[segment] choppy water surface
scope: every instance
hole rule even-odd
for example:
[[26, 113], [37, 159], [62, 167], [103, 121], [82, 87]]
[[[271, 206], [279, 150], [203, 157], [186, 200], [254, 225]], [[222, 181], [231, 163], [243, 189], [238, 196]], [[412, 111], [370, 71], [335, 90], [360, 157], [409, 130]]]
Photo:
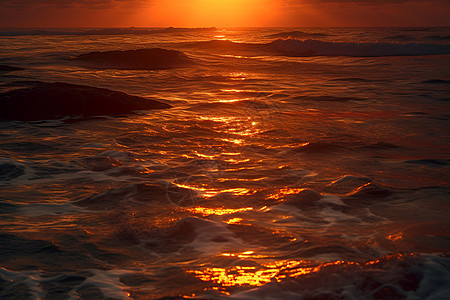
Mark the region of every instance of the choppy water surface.
[[[178, 296], [219, 299], [231, 297], [238, 299], [440, 299], [450, 297], [449, 220], [449, 134], [450, 50], [448, 29], [299, 29], [186, 30], [129, 32], [44, 32], [4, 31], [1, 37], [0, 63], [25, 68], [18, 71], [0, 73], [2, 84], [20, 80], [57, 81], [108, 88], [169, 103], [174, 108], [117, 117], [95, 117], [90, 119], [0, 123], [0, 298], [5, 299], [104, 299], [153, 299]], [[85, 52], [149, 48], [154, 47], [184, 51], [195, 63], [191, 66], [159, 71], [81, 68], [67, 59]]]

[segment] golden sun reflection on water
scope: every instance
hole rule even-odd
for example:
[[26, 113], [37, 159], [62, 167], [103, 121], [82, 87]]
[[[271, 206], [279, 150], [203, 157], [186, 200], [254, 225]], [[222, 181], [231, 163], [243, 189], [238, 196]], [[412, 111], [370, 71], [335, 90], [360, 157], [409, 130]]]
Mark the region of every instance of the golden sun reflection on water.
[[[256, 126], [260, 123], [254, 121], [251, 117], [247, 116], [223, 116], [219, 117], [215, 116], [199, 116], [200, 120], [205, 121], [211, 121], [217, 123], [218, 125], [214, 130], [219, 133], [223, 134], [224, 133], [230, 136], [219, 139], [225, 142], [229, 142], [238, 145], [244, 144], [245, 140], [241, 137], [250, 137], [255, 136], [263, 132], [259, 126]], [[233, 102], [240, 101], [246, 99], [236, 99], [235, 98], [228, 100], [222, 100], [225, 101], [229, 101]]]
[[214, 159], [217, 158], [217, 155], [209, 155], [200, 153], [196, 151], [194, 151], [195, 155], [202, 158]]
[[[251, 57], [239, 55], [234, 55], [224, 54], [219, 56], [232, 58], [243, 59], [250, 59]], [[245, 80], [244, 78], [243, 80]]]
[[244, 143], [244, 140], [242, 139], [226, 138], [221, 138], [222, 141], [228, 142], [238, 145], [240, 145]]
[[391, 240], [391, 241], [395, 242], [402, 239], [403, 238], [403, 234], [400, 232], [398, 233], [394, 233], [388, 236], [387, 235], [387, 239]]
[[220, 189], [216, 188], [202, 187], [191, 185], [183, 184], [175, 182], [171, 182], [178, 187], [193, 190], [199, 193], [202, 197], [207, 198], [213, 197], [221, 193], [230, 193], [236, 196], [252, 195], [253, 194], [257, 192], [257, 190], [254, 190], [246, 188], [238, 188]]
[[[403, 254], [399, 253], [397, 254], [389, 255], [382, 259], [371, 260], [364, 263], [360, 263], [356, 262], [339, 260], [334, 262], [322, 263], [318, 265], [312, 265], [313, 262], [305, 260], [285, 260], [275, 261], [267, 263], [255, 264], [255, 266], [235, 266], [227, 268], [214, 267], [206, 268], [199, 270], [188, 270], [187, 273], [195, 274], [196, 277], [203, 281], [206, 281], [226, 287], [239, 286], [261, 286], [274, 281], [279, 282], [285, 278], [296, 278], [301, 276], [319, 272], [325, 269], [339, 266], [346, 267], [365, 267], [382, 263], [386, 259], [395, 259], [400, 260], [408, 256], [412, 256], [415, 254]], [[225, 253], [220, 255], [225, 257], [248, 258], [257, 259], [264, 258], [268, 258], [265, 256], [255, 255], [253, 251], [248, 251], [237, 254]]]
[[266, 198], [269, 199], [273, 199], [277, 200], [281, 199], [286, 196], [289, 195], [293, 194], [297, 194], [306, 189], [304, 188], [285, 188], [281, 189], [278, 189], [277, 192], [271, 194]]
[[241, 253], [236, 254], [232, 253], [222, 253], [221, 256], [228, 257], [248, 258], [267, 258], [267, 256], [261, 255], [256, 255], [253, 250], [252, 252], [250, 249], [250, 251], [246, 251]]
[[225, 208], [217, 208], [197, 207], [193, 207], [195, 208], [190, 208], [187, 210], [193, 213], [200, 214], [204, 216], [215, 215], [220, 215], [218, 216], [232, 214], [241, 212], [250, 211], [254, 209], [251, 207], [241, 208], [237, 209]]
[[[198, 278], [203, 281], [209, 281], [226, 287], [247, 285], [252, 286], [261, 286], [271, 282], [272, 281], [279, 281], [284, 278], [288, 277], [296, 277], [318, 271], [322, 267], [298, 267], [308, 263], [308, 261], [295, 261], [279, 261], [271, 263], [263, 264], [256, 266], [237, 266], [229, 268], [221, 268], [215, 267], [198, 270], [188, 271], [188, 273], [193, 273]], [[259, 256], [253, 255], [253, 250], [239, 254], [235, 254], [225, 253], [220, 256], [244, 258], [264, 258], [264, 256]]]
[[222, 99], [218, 101], [221, 103], [232, 103], [242, 101], [248, 100], [251, 98], [237, 98], [233, 99]]
[[227, 270], [223, 268], [209, 268], [202, 271], [192, 271], [200, 280], [205, 281], [211, 281], [215, 283], [219, 284], [223, 286], [237, 286], [246, 285], [257, 286], [261, 286], [270, 282], [275, 275], [272, 271], [256, 271], [254, 267], [243, 267], [237, 266], [237, 267]]
[[229, 76], [230, 80], [234, 80], [241, 81], [245, 80], [249, 77], [248, 74], [242, 72], [240, 73], [229, 73]]
[[217, 182], [237, 181], [246, 182], [257, 182], [269, 178], [267, 177], [262, 177], [258, 178], [252, 178], [254, 179], [246, 178], [221, 178], [217, 179]]
[[248, 162], [251, 160], [247, 158], [248, 159], [240, 159], [242, 160], [234, 159], [229, 159], [223, 160], [226, 162], [232, 164], [238, 164]]
[[[211, 160], [216, 159], [218, 159], [225, 156], [238, 156], [242, 154], [243, 153], [237, 152], [221, 152], [213, 154], [209, 154], [199, 153], [198, 151], [194, 151], [194, 153], [197, 157], [211, 159]], [[186, 155], [182, 155], [187, 158], [192, 158], [192, 156]], [[241, 162], [246, 162], [250, 160], [248, 159], [244, 160]]]
[[238, 224], [242, 222], [243, 220], [242, 218], [236, 217], [237, 218], [232, 218], [227, 221], [224, 221], [228, 224]]
[[251, 90], [235, 89], [224, 89], [220, 90], [223, 92], [234, 93], [257, 93], [257, 91], [255, 90]]

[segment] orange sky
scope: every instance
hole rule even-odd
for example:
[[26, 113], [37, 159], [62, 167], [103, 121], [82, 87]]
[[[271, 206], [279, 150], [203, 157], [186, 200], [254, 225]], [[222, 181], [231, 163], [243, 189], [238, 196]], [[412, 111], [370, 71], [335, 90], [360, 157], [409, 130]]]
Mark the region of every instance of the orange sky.
[[0, 0], [0, 27], [126, 27], [130, 26], [145, 27], [161, 26], [196, 27], [279, 26], [450, 26], [448, 15], [450, 11], [450, 1], [446, 0], [288, 0]]

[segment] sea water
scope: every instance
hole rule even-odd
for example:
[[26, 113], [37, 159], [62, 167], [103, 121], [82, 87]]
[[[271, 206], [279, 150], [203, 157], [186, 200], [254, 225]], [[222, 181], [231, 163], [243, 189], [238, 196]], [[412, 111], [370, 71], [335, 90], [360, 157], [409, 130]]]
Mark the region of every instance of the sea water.
[[[328, 28], [143, 29], [129, 28], [123, 29], [60, 29], [38, 30], [13, 29], [0, 31], [0, 63], [24, 69], [0, 73], [2, 91], [8, 90], [10, 82], [32, 80], [78, 84], [111, 89], [164, 102], [174, 107], [166, 110], [140, 111], [130, 115], [26, 122], [0, 121], [0, 299], [155, 299], [167, 297], [191, 297], [203, 299], [441, 299], [450, 298], [449, 170], [450, 30], [446, 28]], [[156, 48], [179, 50], [193, 60], [194, 64], [166, 70], [126, 70], [82, 67], [69, 60], [81, 54], [96, 51]]]

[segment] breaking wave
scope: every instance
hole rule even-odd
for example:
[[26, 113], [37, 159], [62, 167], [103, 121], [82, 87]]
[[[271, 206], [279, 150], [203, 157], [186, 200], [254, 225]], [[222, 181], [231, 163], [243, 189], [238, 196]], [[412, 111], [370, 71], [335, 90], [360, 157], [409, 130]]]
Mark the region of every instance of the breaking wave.
[[323, 33], [319, 32], [315, 32], [311, 33], [300, 31], [291, 31], [287, 32], [282, 32], [274, 34], [268, 35], [268, 37], [273, 38], [319, 38], [331, 36], [330, 34]]
[[284, 55], [291, 56], [342, 56], [365, 57], [390, 56], [406, 56], [427, 55], [450, 54], [450, 45], [430, 44], [408, 43], [403, 44], [397, 43], [359, 43], [329, 42], [314, 40], [305, 40], [289, 39], [285, 40], [279, 39], [269, 43], [270, 48]]

